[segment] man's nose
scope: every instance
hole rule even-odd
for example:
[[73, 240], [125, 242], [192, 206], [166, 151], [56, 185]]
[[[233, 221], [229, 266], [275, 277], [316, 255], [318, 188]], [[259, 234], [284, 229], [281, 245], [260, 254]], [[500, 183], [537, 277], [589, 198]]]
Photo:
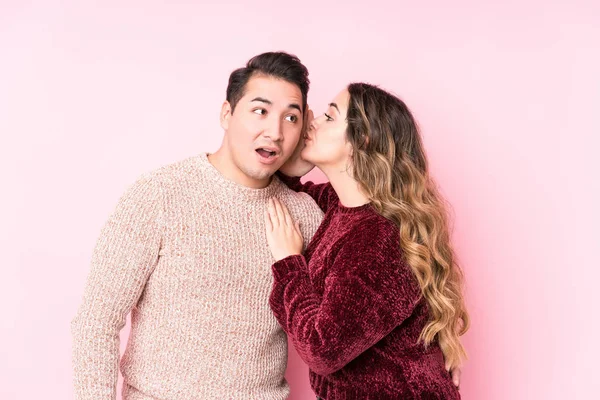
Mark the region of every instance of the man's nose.
[[274, 141], [277, 141], [282, 139], [283, 138], [282, 129], [282, 123], [280, 119], [278, 118], [274, 118], [267, 122], [267, 124], [268, 124], [265, 130], [265, 131], [264, 135]]

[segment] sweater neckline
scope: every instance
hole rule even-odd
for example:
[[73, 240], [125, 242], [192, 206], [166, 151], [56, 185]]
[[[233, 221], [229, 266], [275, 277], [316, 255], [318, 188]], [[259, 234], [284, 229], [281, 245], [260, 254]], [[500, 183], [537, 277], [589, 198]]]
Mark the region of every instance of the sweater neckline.
[[338, 198], [338, 205], [337, 207], [339, 212], [343, 214], [353, 214], [362, 213], [366, 211], [367, 210], [373, 210], [372, 206], [370, 202], [359, 206], [351, 207], [344, 206]]
[[206, 172], [206, 177], [224, 191], [233, 196], [240, 196], [247, 200], [266, 200], [275, 196], [282, 186], [284, 184], [275, 176], [272, 177], [271, 181], [267, 187], [259, 189], [248, 187], [233, 181], [227, 178], [212, 165], [208, 159], [209, 153], [200, 153], [197, 158], [199, 167]]

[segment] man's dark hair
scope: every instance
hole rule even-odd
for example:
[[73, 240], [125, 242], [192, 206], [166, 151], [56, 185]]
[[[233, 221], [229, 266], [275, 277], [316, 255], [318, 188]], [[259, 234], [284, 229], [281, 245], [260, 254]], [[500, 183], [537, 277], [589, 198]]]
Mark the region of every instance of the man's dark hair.
[[231, 105], [232, 114], [237, 104], [244, 94], [247, 82], [255, 75], [262, 75], [281, 79], [298, 86], [302, 94], [302, 108], [304, 113], [306, 107], [308, 90], [310, 82], [308, 78], [308, 70], [296, 56], [283, 52], [266, 52], [251, 58], [247, 63], [245, 67], [237, 69], [231, 73], [226, 93], [226, 99]]

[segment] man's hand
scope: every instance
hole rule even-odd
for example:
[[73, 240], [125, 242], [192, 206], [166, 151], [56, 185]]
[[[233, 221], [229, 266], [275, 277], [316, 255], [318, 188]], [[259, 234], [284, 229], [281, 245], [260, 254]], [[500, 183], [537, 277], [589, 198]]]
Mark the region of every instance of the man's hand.
[[304, 116], [302, 131], [298, 143], [294, 152], [288, 160], [284, 163], [279, 171], [288, 176], [295, 177], [300, 177], [305, 175], [313, 169], [314, 165], [302, 159], [300, 155], [305, 146], [305, 137], [310, 127], [311, 122], [314, 118], [314, 114], [307, 105], [306, 107], [307, 111]]

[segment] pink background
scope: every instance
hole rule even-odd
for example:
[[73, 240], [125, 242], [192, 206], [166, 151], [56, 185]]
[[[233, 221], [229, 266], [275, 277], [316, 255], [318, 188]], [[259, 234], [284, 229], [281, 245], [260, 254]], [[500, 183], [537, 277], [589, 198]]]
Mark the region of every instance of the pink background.
[[[297, 54], [311, 71], [310, 103], [317, 112], [349, 81], [362, 80], [383, 85], [405, 99], [420, 121], [435, 177], [455, 209], [455, 243], [468, 279], [467, 298], [473, 324], [464, 341], [471, 357], [463, 369], [463, 399], [590, 399], [600, 392], [598, 374], [598, 289], [599, 211], [600, 7], [598, 1], [420, 1], [318, 2], [220, 1], [210, 5], [199, 2], [113, 1], [52, 1], [0, 0], [0, 236], [2, 255], [0, 278], [0, 399], [72, 399], [69, 325], [80, 301], [91, 254], [99, 230], [125, 188], [142, 173], [202, 151], [215, 151], [222, 137], [218, 116], [229, 73], [258, 52], [283, 49]], [[292, 351], [288, 373], [293, 400], [312, 399], [305, 368]]]

